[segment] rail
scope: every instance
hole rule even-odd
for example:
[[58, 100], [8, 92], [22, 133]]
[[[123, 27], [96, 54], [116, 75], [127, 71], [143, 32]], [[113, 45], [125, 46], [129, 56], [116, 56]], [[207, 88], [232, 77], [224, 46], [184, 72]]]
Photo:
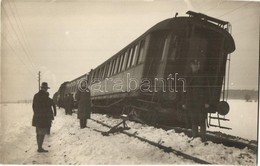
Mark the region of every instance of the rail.
[[[139, 139], [139, 140], [147, 143], [156, 147], [157, 147], [167, 153], [173, 153], [178, 156], [181, 156], [185, 158], [193, 161], [200, 164], [212, 164], [208, 162], [198, 158], [192, 156], [184, 153], [180, 151], [176, 150], [171, 147], [168, 147], [155, 142], [149, 140], [138, 136], [134, 133], [132, 134], [127, 132], [123, 130], [119, 130], [119, 132], [124, 134], [130, 137], [133, 137]], [[112, 127], [113, 129], [113, 127], [106, 124], [97, 120], [91, 118], [91, 120], [102, 125], [111, 129]]]

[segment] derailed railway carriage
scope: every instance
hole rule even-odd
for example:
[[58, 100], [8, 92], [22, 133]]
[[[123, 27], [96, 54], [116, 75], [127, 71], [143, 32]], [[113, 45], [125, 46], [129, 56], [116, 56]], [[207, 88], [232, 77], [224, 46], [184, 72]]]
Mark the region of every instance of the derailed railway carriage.
[[[181, 109], [181, 100], [183, 93], [185, 93], [186, 80], [188, 76], [190, 60], [200, 60], [201, 69], [208, 81], [206, 86], [210, 91], [209, 97], [210, 103], [210, 112], [224, 115], [228, 112], [228, 106], [226, 102], [220, 102], [223, 88], [225, 84], [226, 63], [229, 54], [235, 50], [235, 44], [233, 39], [229, 32], [230, 23], [198, 13], [187, 11], [188, 17], [176, 17], [164, 20], [155, 25], [112, 57], [94, 69], [90, 71], [86, 77], [91, 91], [91, 98], [95, 111], [106, 113], [123, 113], [131, 115], [135, 118], [150, 123], [165, 123], [177, 126], [183, 126], [185, 121]], [[76, 87], [79, 84], [72, 84]]]

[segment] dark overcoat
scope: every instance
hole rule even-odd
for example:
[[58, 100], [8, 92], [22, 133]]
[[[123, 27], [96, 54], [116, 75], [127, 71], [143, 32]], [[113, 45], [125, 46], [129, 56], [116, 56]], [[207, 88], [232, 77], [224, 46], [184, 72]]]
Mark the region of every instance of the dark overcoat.
[[65, 96], [64, 99], [64, 106], [65, 110], [68, 109], [68, 96]]
[[78, 90], [75, 96], [76, 99], [78, 103], [78, 119], [86, 119], [90, 118], [91, 110], [91, 103], [90, 92], [88, 91], [82, 91]]
[[206, 119], [207, 112], [205, 108], [205, 103], [209, 104], [209, 93], [208, 82], [205, 76], [204, 75], [196, 74], [191, 74], [187, 77], [186, 88], [186, 92], [184, 95], [183, 101], [186, 106], [187, 111], [188, 115], [191, 119], [192, 124], [193, 123], [197, 123], [202, 120], [205, 119]]
[[51, 107], [49, 98], [46, 92], [45, 92], [41, 90], [36, 94], [34, 95], [32, 109], [33, 107], [33, 113], [34, 111], [32, 122], [32, 126], [33, 126], [41, 128], [47, 128], [51, 127], [51, 123], [53, 116], [52, 110]]
[[49, 106], [50, 104], [49, 108], [51, 109], [52, 120], [54, 120], [54, 115], [55, 117], [57, 113], [56, 109], [56, 105], [53, 99], [49, 98]]
[[72, 110], [74, 105], [74, 99], [72, 95], [69, 95], [67, 98], [67, 109]]

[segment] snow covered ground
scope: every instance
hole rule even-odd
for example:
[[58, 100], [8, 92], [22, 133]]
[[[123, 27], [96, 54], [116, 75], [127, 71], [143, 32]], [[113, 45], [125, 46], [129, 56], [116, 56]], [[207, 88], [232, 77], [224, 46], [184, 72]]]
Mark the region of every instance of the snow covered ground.
[[[51, 135], [46, 137], [43, 147], [50, 151], [47, 153], [37, 153], [37, 148], [35, 136], [35, 128], [31, 126], [32, 113], [31, 104], [8, 104], [6, 105], [1, 105], [1, 155], [0, 162], [6, 164], [197, 164], [192, 161], [185, 159], [172, 153], [166, 153], [159, 149], [148, 144], [122, 134], [118, 134], [107, 136], [102, 136], [101, 133], [94, 131], [93, 129], [108, 131], [109, 129], [100, 125], [93, 121], [89, 120], [88, 123], [89, 128], [79, 129], [79, 124], [75, 114], [71, 116], [66, 116], [63, 109], [58, 110], [58, 114], [53, 124]], [[209, 141], [205, 144], [199, 138], [192, 140], [182, 133], [177, 133], [173, 130], [166, 131], [152, 127], [132, 122], [127, 122], [131, 129], [127, 132], [135, 133], [139, 136], [143, 137], [155, 142], [159, 142], [165, 146], [169, 146], [183, 152], [207, 161], [214, 164], [256, 165], [256, 154], [247, 148], [241, 149], [226, 147], [220, 144], [216, 144]], [[93, 114], [92, 118], [102, 121], [110, 125], [114, 125], [121, 120], [110, 118], [104, 115]]]
[[[244, 100], [228, 100], [229, 106], [230, 104], [230, 109], [229, 113], [224, 117], [231, 120], [229, 121], [223, 121], [220, 123], [224, 126], [232, 128], [232, 130], [221, 129], [213, 127], [210, 127], [209, 130], [214, 131], [220, 131], [224, 133], [240, 137], [251, 140], [257, 140], [257, 130], [258, 104], [257, 102], [247, 102]], [[213, 122], [213, 124], [217, 124], [217, 120], [211, 122]]]

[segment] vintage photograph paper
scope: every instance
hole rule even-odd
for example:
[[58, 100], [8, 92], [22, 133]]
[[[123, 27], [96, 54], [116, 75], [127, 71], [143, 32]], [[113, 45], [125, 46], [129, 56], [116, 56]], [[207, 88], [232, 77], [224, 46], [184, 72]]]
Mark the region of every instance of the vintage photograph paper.
[[220, 165], [258, 165], [258, 160], [259, 63], [259, 18], [260, 5], [258, 1], [208, 0], [1, 0], [1, 65], [0, 164], [101, 165], [190, 165], [197, 164]]

